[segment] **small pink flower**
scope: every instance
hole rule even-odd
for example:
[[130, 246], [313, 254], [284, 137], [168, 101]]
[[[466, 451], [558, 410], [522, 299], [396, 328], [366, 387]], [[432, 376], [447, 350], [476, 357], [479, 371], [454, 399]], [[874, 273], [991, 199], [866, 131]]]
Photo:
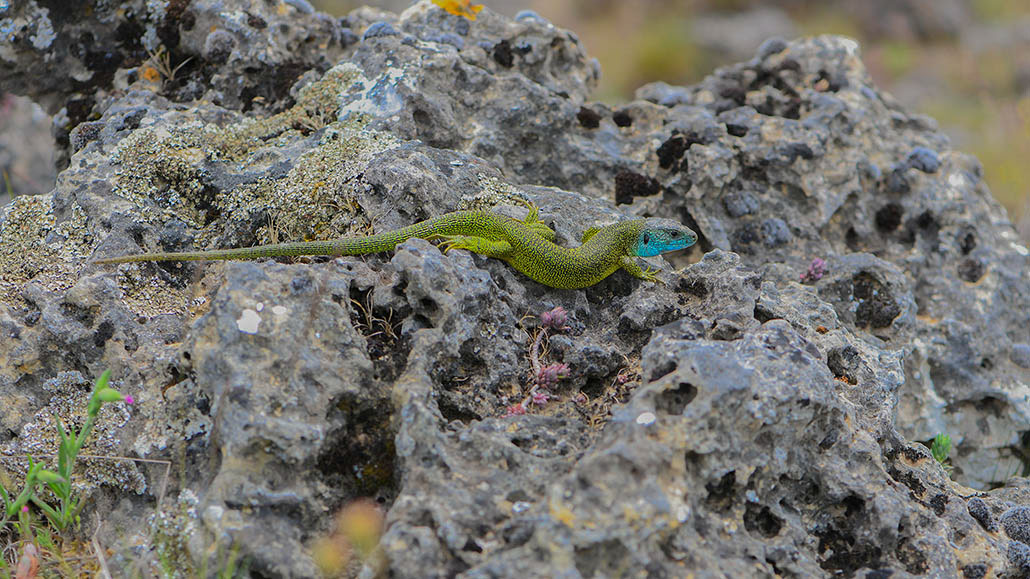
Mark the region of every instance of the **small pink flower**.
[[526, 408], [522, 403], [507, 406], [505, 417], [508, 417], [526, 414]]
[[20, 509], [23, 513], [27, 513], [29, 512], [29, 508], [28, 505], [22, 505], [24, 506]]
[[563, 329], [568, 321], [568, 315], [562, 306], [558, 306], [549, 311], [542, 313], [540, 317], [542, 326], [546, 328]]
[[811, 262], [806, 273], [800, 274], [800, 280], [802, 283], [818, 281], [820, 279], [826, 274], [826, 263], [823, 259], [816, 257]]
[[542, 406], [546, 404], [549, 400], [549, 396], [543, 392], [537, 391], [532, 394], [532, 401], [536, 404]]
[[126, 395], [124, 398], [124, 402], [129, 405], [133, 405], [135, 401], [133, 396], [131, 395]]

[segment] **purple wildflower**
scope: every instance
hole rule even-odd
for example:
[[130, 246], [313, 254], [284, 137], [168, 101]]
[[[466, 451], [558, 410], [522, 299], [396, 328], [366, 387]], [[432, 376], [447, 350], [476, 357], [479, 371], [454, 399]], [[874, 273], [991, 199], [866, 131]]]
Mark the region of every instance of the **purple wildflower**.
[[29, 508], [28, 505], [22, 505], [24, 506], [20, 509], [23, 513], [27, 513], [29, 512]]
[[124, 398], [124, 402], [129, 405], [133, 405], [135, 401], [133, 396], [131, 395], [126, 395]]
[[823, 259], [816, 257], [811, 262], [806, 273], [800, 274], [800, 281], [803, 283], [815, 282], [822, 278], [826, 272], [826, 263]]

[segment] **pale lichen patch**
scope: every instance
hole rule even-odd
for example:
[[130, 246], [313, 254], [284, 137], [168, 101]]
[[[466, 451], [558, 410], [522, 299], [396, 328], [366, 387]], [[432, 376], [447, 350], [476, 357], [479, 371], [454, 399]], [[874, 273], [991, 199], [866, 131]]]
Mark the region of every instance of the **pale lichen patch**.
[[301, 156], [283, 179], [276, 181], [263, 180], [256, 184], [235, 189], [220, 195], [217, 203], [223, 214], [232, 219], [244, 219], [254, 211], [267, 211], [268, 223], [257, 232], [258, 243], [275, 243], [288, 240], [308, 240], [333, 238], [368, 225], [361, 216], [354, 189], [361, 173], [372, 156], [395, 145], [395, 141], [375, 132], [341, 126], [337, 123], [327, 129], [318, 147]]
[[462, 197], [459, 209], [478, 210], [490, 210], [500, 205], [512, 204], [522, 206], [530, 202], [524, 191], [513, 185], [496, 177], [479, 174], [477, 180], [481, 190], [474, 195]]
[[[333, 238], [369, 224], [357, 218], [360, 208], [355, 199], [354, 184], [373, 155], [398, 145], [398, 140], [387, 134], [366, 129], [367, 119], [357, 114], [339, 121], [340, 107], [348, 90], [361, 78], [359, 68], [347, 63], [330, 69], [323, 77], [300, 90], [294, 107], [265, 119], [248, 119], [227, 127], [205, 124], [173, 129], [142, 128], [121, 142], [113, 158], [120, 164], [114, 191], [140, 208], [140, 219], [157, 224], [176, 218], [199, 230], [196, 239], [198, 247], [210, 247], [224, 233], [227, 222], [264, 223], [254, 233], [259, 243]], [[205, 181], [208, 163], [223, 163], [230, 172], [268, 173], [269, 151], [283, 148], [324, 129], [317, 147], [293, 160], [291, 169], [281, 178], [263, 177], [217, 191]]]
[[245, 309], [236, 321], [238, 329], [242, 332], [251, 334], [255, 334], [258, 332], [258, 328], [262, 320], [259, 314], [255, 311], [251, 309]]
[[177, 287], [159, 276], [145, 275], [143, 267], [135, 264], [122, 267], [119, 285], [122, 290], [122, 301], [127, 308], [135, 314], [147, 317], [166, 314], [183, 313], [188, 310], [190, 294], [183, 288]]
[[46, 290], [59, 291], [72, 286], [76, 279], [76, 274], [95, 245], [93, 236], [86, 227], [86, 216], [77, 204], [73, 205], [69, 218], [59, 223], [55, 219], [52, 197], [48, 195], [27, 195], [18, 197], [10, 204], [1, 209], [0, 222], [0, 302], [13, 303], [19, 300], [18, 293], [30, 282], [40, 283]]
[[[340, 101], [345, 89], [361, 78], [360, 70], [352, 64], [343, 64], [326, 71], [322, 78], [304, 87], [299, 91], [296, 104], [289, 109], [265, 119], [247, 120], [236, 126], [209, 132], [211, 146], [218, 158], [225, 160], [242, 161], [254, 150], [268, 145], [270, 140], [288, 133], [308, 134], [338, 121]], [[348, 119], [348, 124], [358, 127], [366, 124], [362, 119]]]
[[148, 201], [155, 201], [162, 214], [144, 216], [150, 221], [162, 222], [174, 217], [196, 227], [203, 227], [209, 219], [203, 208], [210, 203], [205, 197], [205, 187], [202, 181], [202, 165], [205, 158], [203, 131], [195, 128], [168, 130], [146, 127], [135, 131], [120, 142], [111, 159], [120, 166], [115, 172], [114, 193], [131, 201], [141, 208], [151, 207]]

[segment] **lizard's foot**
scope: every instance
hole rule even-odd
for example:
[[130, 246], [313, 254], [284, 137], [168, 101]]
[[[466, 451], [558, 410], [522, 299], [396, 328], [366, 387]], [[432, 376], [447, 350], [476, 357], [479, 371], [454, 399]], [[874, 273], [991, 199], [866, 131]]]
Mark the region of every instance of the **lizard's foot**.
[[444, 240], [438, 245], [445, 254], [453, 249], [463, 249], [490, 257], [502, 258], [508, 255], [511, 251], [511, 246], [508, 242], [502, 241], [493, 241], [482, 237], [459, 235], [439, 235], [435, 237]]
[[649, 265], [645, 270], [641, 268], [631, 256], [624, 256], [622, 259], [622, 268], [634, 277], [647, 281], [658, 283], [665, 283], [656, 276], [662, 270], [654, 269]]
[[649, 266], [648, 265], [647, 269], [643, 270], [638, 278], [648, 281], [658, 283], [665, 283], [656, 275], [662, 270], [658, 269], [654, 269]]

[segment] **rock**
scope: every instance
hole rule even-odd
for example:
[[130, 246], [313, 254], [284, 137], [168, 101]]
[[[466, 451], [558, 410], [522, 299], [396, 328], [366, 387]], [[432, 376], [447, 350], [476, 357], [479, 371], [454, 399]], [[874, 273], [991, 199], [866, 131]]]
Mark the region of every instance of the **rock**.
[[[292, 1], [277, 9], [226, 0], [193, 2], [171, 21], [151, 6], [53, 20], [50, 45], [29, 49], [43, 22], [19, 30], [17, 88], [68, 111], [63, 153], [70, 159], [51, 194], [19, 197], [0, 211], [0, 390], [5, 401], [0, 451], [7, 459], [52, 442], [50, 416], [74, 418], [91, 383], [106, 368], [138, 405], [101, 418], [104, 453], [172, 461], [172, 478], [139, 464], [113, 475], [90, 462], [83, 529], [103, 523], [143, 539], [131, 548], [111, 539], [109, 565], [127, 570], [142, 553], [199, 574], [212, 546], [235, 546], [256, 576], [316, 576], [319, 538], [334, 537], [334, 511], [371, 499], [387, 523], [378, 548], [355, 555], [349, 570], [368, 576], [612, 576], [631, 568], [643, 574], [947, 576], [1024, 568], [1017, 513], [1030, 507], [1030, 490], [1016, 446], [1030, 426], [1024, 349], [1030, 338], [1030, 257], [985, 185], [976, 159], [952, 150], [931, 119], [910, 114], [871, 84], [853, 40], [827, 36], [765, 46], [755, 59], [720, 69], [696, 86], [648, 85], [633, 102], [610, 106], [588, 100], [600, 73], [573, 33], [527, 15], [513, 21], [484, 8], [474, 23], [422, 1], [398, 15], [364, 7], [337, 22]], [[621, 272], [584, 291], [553, 290], [529, 280], [502, 262], [412, 239], [386, 255], [229, 263], [169, 262], [98, 266], [87, 259], [142, 251], [226, 247], [387, 231], [460, 207], [485, 207], [519, 218], [534, 201], [561, 245], [576, 245], [587, 228], [643, 214], [676, 219], [699, 231], [699, 243], [681, 256], [653, 260], [663, 284], [644, 283]], [[63, 46], [94, 18], [134, 19], [127, 50], [108, 82], [95, 73], [76, 87], [51, 76], [84, 66]], [[145, 43], [174, 33], [170, 64], [190, 58], [171, 82], [130, 74]], [[950, 434], [952, 478], [918, 441]], [[519, 413], [544, 365], [560, 380]], [[565, 327], [544, 329], [541, 317], [558, 305], [568, 312]], [[30, 2], [10, 9], [19, 22], [43, 9]], [[105, 20], [94, 32], [98, 47], [115, 32]]]
[[1017, 541], [1024, 543], [1030, 542], [1030, 508], [1026, 507], [1014, 507], [1001, 514], [1000, 521], [1002, 526], [1009, 537]]
[[1030, 546], [1018, 541], [1012, 541], [1009, 546], [1008, 553], [1008, 559], [1011, 576], [1020, 577], [1024, 577], [1030, 574]]
[[[340, 23], [326, 15], [311, 11], [308, 2], [285, 3], [280, 10], [269, 4], [242, 7], [236, 13], [217, 0], [201, 0], [158, 3], [135, 0], [114, 3], [91, 0], [52, 10], [37, 0], [17, 0], [0, 17], [0, 74], [5, 79], [4, 90], [31, 98], [54, 116], [58, 147], [67, 147], [69, 132], [92, 115], [95, 106], [100, 111], [137, 79], [146, 79], [175, 101], [209, 100], [233, 108], [265, 110], [266, 104], [280, 102], [301, 73], [310, 70], [322, 73], [338, 60], [345, 48]], [[57, 158], [60, 169], [68, 164], [67, 151]]]
[[940, 168], [940, 162], [937, 153], [925, 147], [915, 147], [908, 156], [907, 163], [910, 167], [917, 169], [925, 173], [934, 173]]
[[1024, 343], [1016, 343], [1012, 345], [1010, 353], [1010, 360], [1016, 365], [1021, 368], [1030, 369], [1030, 344]]
[[10, 202], [8, 190], [15, 195], [44, 193], [52, 191], [56, 177], [53, 165], [54, 147], [50, 134], [50, 120], [40, 107], [27, 99], [9, 94], [0, 94], [0, 172], [3, 176], [4, 183], [0, 184], [0, 207]]
[[973, 497], [967, 503], [967, 508], [970, 514], [981, 526], [985, 530], [989, 532], [997, 532], [998, 528], [998, 524], [986, 503], [981, 497]]
[[876, 0], [868, 3], [841, 3], [842, 7], [849, 11], [865, 32], [871, 36], [914, 38], [929, 40], [948, 38], [956, 38], [967, 28], [973, 19], [970, 14], [971, 8], [969, 4], [960, 0], [943, 0], [939, 1], [919, 0], [904, 0], [898, 1]]

